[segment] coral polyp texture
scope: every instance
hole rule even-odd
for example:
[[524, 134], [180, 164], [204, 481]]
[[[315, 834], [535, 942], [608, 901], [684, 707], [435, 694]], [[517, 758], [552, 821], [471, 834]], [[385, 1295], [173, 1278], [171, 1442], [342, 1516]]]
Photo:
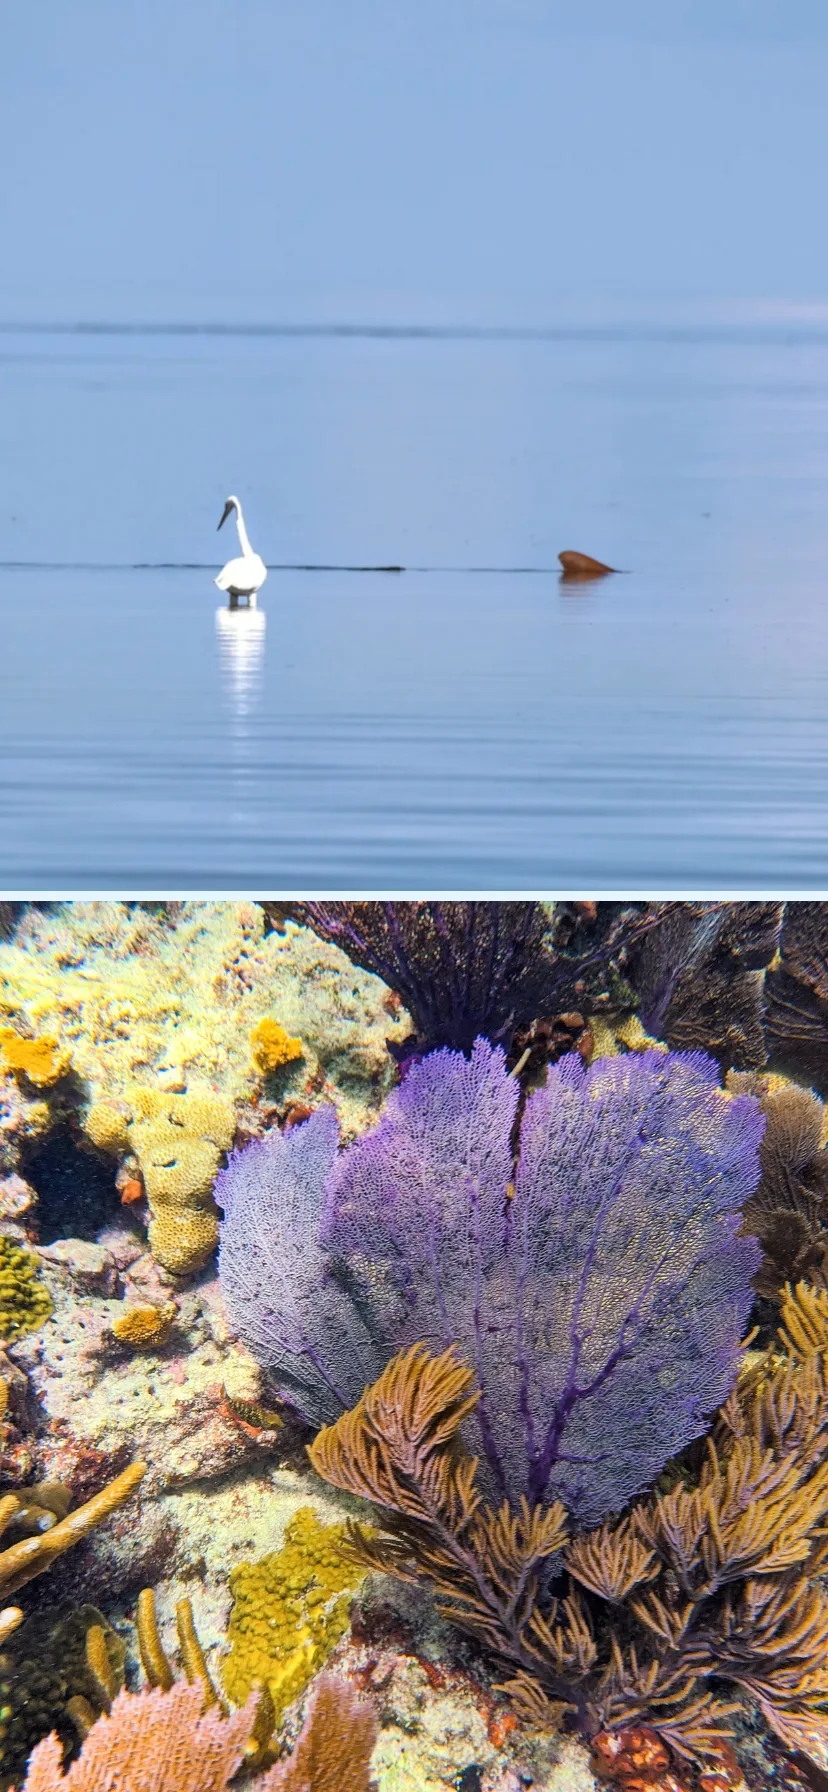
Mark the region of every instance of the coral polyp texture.
[[244, 1563], [232, 1572], [229, 1583], [233, 1601], [228, 1630], [229, 1652], [221, 1664], [224, 1689], [234, 1704], [243, 1704], [258, 1683], [267, 1686], [277, 1718], [303, 1692], [347, 1628], [350, 1598], [365, 1575], [343, 1551], [346, 1526], [322, 1525], [311, 1507], [304, 1507], [289, 1521], [282, 1550], [251, 1563]]
[[[122, 1641], [96, 1608], [86, 1605], [75, 1607], [68, 1603], [30, 1615], [0, 1650], [0, 1707], [3, 1711], [0, 1745], [0, 1781], [5, 1787], [23, 1777], [30, 1749], [54, 1726], [67, 1750], [77, 1742], [79, 1726], [98, 1717], [109, 1702], [109, 1693], [101, 1689], [100, 1673], [104, 1663], [108, 1684], [115, 1693], [123, 1683], [125, 1649]], [[98, 1673], [90, 1667], [88, 1642], [91, 1633], [97, 1641]]]
[[167, 1342], [175, 1319], [177, 1310], [175, 1304], [170, 1302], [159, 1305], [150, 1303], [144, 1304], [134, 1302], [125, 1306], [123, 1311], [115, 1316], [112, 1323], [112, 1333], [119, 1341], [135, 1349], [150, 1349], [159, 1348]]
[[290, 1036], [278, 1021], [266, 1016], [256, 1024], [251, 1034], [251, 1047], [253, 1059], [257, 1069], [263, 1074], [270, 1074], [285, 1065], [304, 1056], [301, 1038]]
[[133, 1095], [133, 1117], [128, 1130], [128, 1147], [138, 1159], [150, 1208], [149, 1245], [158, 1263], [176, 1275], [189, 1275], [206, 1261], [218, 1244], [217, 1214], [212, 1197], [213, 1185], [223, 1154], [232, 1144], [236, 1123], [233, 1105], [208, 1089], [193, 1089], [182, 1095], [138, 1088]]
[[61, 1047], [55, 1038], [48, 1036], [30, 1038], [9, 1027], [2, 1027], [0, 1031], [0, 1067], [22, 1077], [37, 1088], [47, 1088], [58, 1082], [67, 1073], [71, 1060], [71, 1051]]
[[512, 1145], [520, 1092], [501, 1051], [480, 1039], [469, 1059], [444, 1049], [415, 1064], [388, 1102], [379, 1127], [338, 1155], [335, 1115], [324, 1109], [303, 1126], [237, 1153], [219, 1180], [215, 1196], [225, 1212], [219, 1270], [233, 1323], [252, 1352], [277, 1375], [282, 1393], [316, 1424], [359, 1396], [372, 1368], [417, 1339], [439, 1350], [456, 1343], [474, 1369], [481, 1395], [467, 1427], [497, 1494], [560, 1499], [585, 1522], [617, 1508], [651, 1480], [669, 1456], [697, 1435], [732, 1383], [760, 1250], [739, 1234], [740, 1206], [758, 1182], [763, 1117], [755, 1100], [721, 1094], [714, 1062], [700, 1055], [653, 1052], [601, 1060], [588, 1070], [576, 1056], [564, 1058], [524, 1103], [516, 1165]]
[[39, 1262], [33, 1253], [16, 1243], [11, 1237], [3, 1235], [0, 1239], [0, 1339], [11, 1340], [42, 1325], [53, 1311], [52, 1299], [41, 1278]]

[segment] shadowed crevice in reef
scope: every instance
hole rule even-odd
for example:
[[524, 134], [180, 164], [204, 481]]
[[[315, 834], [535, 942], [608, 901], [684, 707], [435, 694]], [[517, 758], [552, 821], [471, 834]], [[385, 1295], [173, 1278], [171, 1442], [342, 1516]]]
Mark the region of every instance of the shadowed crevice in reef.
[[112, 1161], [81, 1145], [69, 1126], [62, 1126], [39, 1143], [24, 1160], [23, 1173], [38, 1195], [38, 1237], [41, 1244], [49, 1244], [60, 1238], [71, 1237], [94, 1241], [100, 1231], [122, 1212], [114, 1178]]

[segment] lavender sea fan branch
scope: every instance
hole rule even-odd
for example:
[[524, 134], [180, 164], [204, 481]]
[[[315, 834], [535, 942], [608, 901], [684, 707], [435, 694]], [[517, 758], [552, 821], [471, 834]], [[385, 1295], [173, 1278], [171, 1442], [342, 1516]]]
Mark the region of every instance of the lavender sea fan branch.
[[282, 1134], [276, 1129], [233, 1155], [217, 1179], [214, 1194], [224, 1212], [218, 1261], [222, 1288], [231, 1321], [242, 1342], [271, 1375], [279, 1393], [315, 1426], [328, 1422], [359, 1397], [363, 1389], [384, 1367], [389, 1353], [371, 1332], [370, 1322], [318, 1240], [325, 1185], [336, 1155], [340, 1132], [334, 1108], [322, 1107], [304, 1124]]
[[474, 1371], [481, 1397], [465, 1428], [492, 1494], [537, 1502], [560, 1498], [581, 1524], [592, 1524], [652, 1482], [667, 1458], [699, 1434], [733, 1384], [759, 1253], [755, 1240], [739, 1237], [740, 1207], [758, 1181], [763, 1116], [753, 1098], [723, 1095], [712, 1059], [656, 1052], [599, 1061], [587, 1071], [577, 1056], [564, 1059], [525, 1103], [517, 1167], [511, 1150], [518, 1092], [501, 1050], [478, 1038], [469, 1059], [445, 1048], [417, 1062], [388, 1100], [378, 1127], [339, 1154], [331, 1111], [237, 1154], [219, 1180], [215, 1195], [225, 1209], [220, 1268], [231, 1317], [245, 1343], [275, 1376], [281, 1391], [316, 1425], [351, 1405], [397, 1351], [421, 1340], [437, 1353], [455, 1343]]

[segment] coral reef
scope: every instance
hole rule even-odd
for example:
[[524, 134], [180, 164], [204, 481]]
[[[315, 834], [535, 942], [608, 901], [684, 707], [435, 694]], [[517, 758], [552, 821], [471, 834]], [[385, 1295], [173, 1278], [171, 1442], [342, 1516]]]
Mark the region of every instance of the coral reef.
[[296, 1037], [291, 1037], [281, 1025], [271, 1017], [264, 1017], [253, 1029], [251, 1035], [251, 1047], [253, 1059], [257, 1069], [263, 1074], [270, 1074], [288, 1063], [303, 1056], [302, 1040]]
[[6, 1786], [23, 1775], [30, 1749], [54, 1728], [67, 1749], [73, 1745], [88, 1713], [93, 1719], [105, 1709], [110, 1695], [101, 1693], [100, 1674], [90, 1667], [87, 1650], [89, 1636], [97, 1638], [98, 1660], [103, 1649], [108, 1684], [116, 1691], [123, 1683], [124, 1645], [95, 1607], [63, 1605], [32, 1614], [0, 1650], [0, 1705], [3, 1711], [0, 1744], [0, 1783]]
[[7, 1235], [0, 1235], [0, 1338], [6, 1341], [15, 1339], [23, 1333], [37, 1329], [50, 1315], [53, 1310], [52, 1299], [42, 1281], [37, 1258]]
[[493, 1487], [537, 1500], [558, 1494], [586, 1523], [619, 1506], [651, 1480], [669, 1455], [697, 1435], [732, 1383], [759, 1251], [737, 1233], [739, 1206], [757, 1183], [762, 1117], [753, 1099], [722, 1097], [711, 1059], [653, 1052], [601, 1060], [587, 1071], [576, 1054], [565, 1057], [525, 1102], [517, 1167], [511, 1149], [519, 1090], [501, 1051], [480, 1040], [470, 1060], [444, 1049], [418, 1062], [389, 1099], [379, 1127], [336, 1157], [336, 1122], [330, 1111], [236, 1154], [216, 1185], [216, 1198], [225, 1211], [219, 1272], [232, 1321], [251, 1352], [277, 1375], [280, 1390], [314, 1424], [336, 1416], [399, 1347], [422, 1337], [438, 1347], [456, 1342], [474, 1366], [481, 1392], [471, 1427]]
[[478, 1395], [470, 1372], [451, 1350], [436, 1358], [421, 1344], [398, 1357], [352, 1411], [321, 1432], [309, 1449], [314, 1467], [334, 1485], [369, 1500], [382, 1514], [382, 1531], [370, 1537], [352, 1526], [351, 1547], [364, 1564], [434, 1585], [441, 1613], [473, 1634], [512, 1671], [506, 1688], [526, 1714], [551, 1722], [555, 1702], [567, 1706], [588, 1737], [630, 1722], [650, 1724], [680, 1757], [705, 1762], [727, 1738], [739, 1705], [722, 1688], [750, 1698], [782, 1743], [825, 1766], [828, 1755], [828, 1598], [818, 1578], [825, 1566], [828, 1505], [828, 1294], [801, 1284], [784, 1298], [779, 1340], [744, 1371], [716, 1420], [705, 1451], [677, 1466], [669, 1482], [591, 1532], [571, 1533], [564, 1506], [489, 1506], [479, 1491], [476, 1462], [460, 1447], [459, 1430]]
[[0, 1066], [23, 1078], [37, 1088], [48, 1088], [58, 1082], [68, 1071], [71, 1061], [71, 1052], [61, 1047], [55, 1038], [45, 1035], [33, 1038], [22, 1035], [15, 1028], [3, 1027], [0, 1031]]
[[736, 1094], [751, 1094], [758, 1098], [767, 1123], [760, 1148], [762, 1174], [759, 1186], [743, 1207], [745, 1229], [759, 1238], [765, 1256], [754, 1280], [759, 1295], [778, 1304], [785, 1284], [803, 1279], [818, 1286], [828, 1286], [828, 1149], [823, 1144], [825, 1114], [822, 1102], [813, 1093], [779, 1076], [730, 1073], [726, 1086]]
[[243, 1564], [232, 1572], [229, 1583], [233, 1601], [228, 1631], [229, 1652], [222, 1662], [223, 1687], [234, 1704], [243, 1704], [256, 1684], [267, 1685], [277, 1718], [304, 1690], [347, 1628], [350, 1596], [364, 1575], [341, 1550], [346, 1526], [322, 1525], [311, 1507], [303, 1507], [290, 1519], [281, 1551], [254, 1562]]
[[[39, 1526], [35, 1535], [25, 1537], [0, 1551], [0, 1596], [8, 1598], [28, 1582], [48, 1569], [56, 1558], [83, 1538], [130, 1497], [144, 1476], [145, 1466], [136, 1461], [88, 1501], [44, 1529]], [[32, 1503], [43, 1507], [50, 1518], [54, 1518], [54, 1499], [44, 1499], [43, 1489], [27, 1489], [21, 1493], [7, 1495], [0, 1502], [0, 1532], [9, 1526]]]
[[677, 1050], [702, 1049], [715, 1056], [725, 1069], [761, 1067], [766, 1061], [767, 1051], [763, 1027], [763, 973], [776, 951], [782, 912], [780, 903], [677, 903], [642, 940], [626, 973], [636, 992], [639, 1016], [646, 1030]]
[[304, 1097], [308, 1088], [336, 1104], [348, 1136], [364, 1128], [394, 1077], [385, 1045], [387, 1035], [401, 1039], [411, 1024], [403, 1011], [396, 1017], [388, 1012], [386, 987], [312, 932], [291, 922], [265, 935], [265, 915], [259, 904], [195, 902], [167, 907], [110, 902], [73, 902], [28, 909], [10, 942], [0, 944], [0, 1020], [52, 1034], [72, 1053], [73, 1070], [91, 1105], [103, 1100], [117, 1106], [127, 1088], [138, 1083], [182, 1094], [194, 1081], [209, 1085], [231, 1103], [251, 1131], [262, 1102], [259, 1076], [249, 1056], [251, 1033], [263, 1014], [275, 1013], [288, 1034], [301, 1036], [304, 1057], [287, 1066], [283, 1099]]
[[124, 1306], [123, 1311], [117, 1314], [112, 1322], [112, 1332], [119, 1342], [124, 1343], [135, 1349], [145, 1350], [161, 1348], [168, 1340], [176, 1317], [177, 1307], [173, 1301], [160, 1305], [134, 1302]]
[[[158, 1702], [190, 1694], [193, 1716], [216, 1724], [264, 1678], [239, 1741], [235, 1784], [345, 1787], [342, 1734], [326, 1768], [290, 1751], [329, 1669], [372, 1697], [380, 1732], [355, 1781], [385, 1792], [583, 1792], [762, 1792], [828, 1780], [828, 1633], [823, 1590], [828, 1504], [828, 1288], [825, 1211], [828, 1128], [818, 1092], [828, 1089], [828, 910], [823, 904], [579, 903], [346, 903], [301, 908], [228, 902], [17, 905], [0, 942], [0, 1291], [9, 1320], [0, 1384], [0, 1786], [23, 1779], [25, 1752], [54, 1724], [73, 1776], [143, 1661]], [[137, 1455], [146, 1466], [140, 1497], [92, 1528], [84, 1515]], [[312, 1449], [328, 1482], [307, 1467], [308, 1424], [327, 1427]], [[62, 1527], [79, 1520], [83, 1541], [64, 1555]], [[223, 1292], [212, 1254], [220, 1212]], [[174, 1745], [190, 1757], [192, 1752], [189, 1718]], [[56, 1754], [45, 1784], [64, 1784]], [[704, 1047], [718, 1064], [675, 1051]]]
[[293, 910], [325, 938], [335, 942], [360, 966], [375, 972], [396, 992], [412, 1015], [416, 1031], [397, 1055], [428, 1051], [447, 1045], [468, 1053], [478, 1035], [497, 1041], [506, 1040], [514, 1028], [588, 1003], [589, 1008], [633, 999], [620, 978], [632, 946], [662, 922], [660, 905], [564, 904], [550, 915], [540, 902], [420, 902], [302, 902]]
[[[202, 1685], [177, 1684], [167, 1691], [156, 1688], [139, 1693], [119, 1692], [110, 1711], [95, 1723], [78, 1758], [64, 1774], [59, 1739], [51, 1734], [33, 1751], [23, 1792], [98, 1792], [115, 1785], [125, 1792], [226, 1792], [243, 1761], [255, 1714], [253, 1700], [241, 1711], [228, 1716], [215, 1707], [204, 1710]], [[330, 1675], [321, 1676], [292, 1756], [256, 1778], [257, 1792], [370, 1792], [369, 1766], [376, 1735], [376, 1721], [369, 1703], [344, 1682]]]
[[779, 942], [778, 956], [765, 977], [765, 1031], [771, 1063], [779, 1069], [815, 1087], [822, 1095], [828, 1095], [828, 908], [825, 902], [793, 902], [786, 904]]

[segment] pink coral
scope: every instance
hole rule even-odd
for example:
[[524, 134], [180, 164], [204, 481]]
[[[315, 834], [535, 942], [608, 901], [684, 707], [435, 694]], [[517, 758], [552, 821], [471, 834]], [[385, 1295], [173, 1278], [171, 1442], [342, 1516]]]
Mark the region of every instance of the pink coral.
[[123, 1691], [113, 1700], [111, 1713], [98, 1719], [88, 1735], [79, 1758], [63, 1774], [61, 1746], [54, 1732], [35, 1747], [30, 1759], [24, 1792], [111, 1792], [116, 1785], [122, 1792], [226, 1792], [230, 1779], [240, 1766], [252, 1726], [254, 1702], [226, 1719], [217, 1708], [203, 1712], [203, 1687], [181, 1682], [165, 1693], [158, 1688], [133, 1694]]

